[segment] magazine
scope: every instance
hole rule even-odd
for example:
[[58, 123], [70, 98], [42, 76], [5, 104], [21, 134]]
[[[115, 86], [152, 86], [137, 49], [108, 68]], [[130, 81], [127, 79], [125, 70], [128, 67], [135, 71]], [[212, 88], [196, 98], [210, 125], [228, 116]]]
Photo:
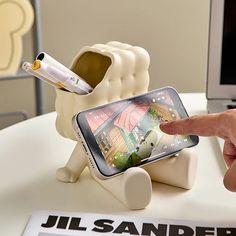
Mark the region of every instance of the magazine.
[[198, 222], [187, 220], [176, 220], [152, 218], [137, 216], [130, 216], [106, 214], [101, 214], [73, 212], [45, 211], [39, 211], [32, 214], [22, 236], [60, 236], [87, 235], [92, 236], [107, 235], [111, 236], [122, 235], [132, 235], [165, 236], [236, 236], [236, 222], [232, 224], [221, 224]]

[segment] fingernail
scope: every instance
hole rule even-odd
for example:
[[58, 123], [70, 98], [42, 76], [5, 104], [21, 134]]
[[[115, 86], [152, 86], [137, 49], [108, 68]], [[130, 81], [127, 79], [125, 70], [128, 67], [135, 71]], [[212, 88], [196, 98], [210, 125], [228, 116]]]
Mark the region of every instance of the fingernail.
[[167, 126], [169, 122], [164, 122], [160, 124], [160, 127], [163, 128]]
[[165, 121], [160, 124], [161, 125], [166, 125], [170, 123], [171, 122]]

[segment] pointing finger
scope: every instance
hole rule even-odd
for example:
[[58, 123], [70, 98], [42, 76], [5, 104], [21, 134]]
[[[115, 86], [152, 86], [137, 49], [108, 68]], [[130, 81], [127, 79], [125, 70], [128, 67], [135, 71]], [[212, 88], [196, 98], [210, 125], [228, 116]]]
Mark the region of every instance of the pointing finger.
[[160, 124], [160, 129], [164, 132], [168, 134], [189, 134], [203, 136], [213, 136], [225, 137], [226, 133], [226, 129], [222, 128], [222, 123], [218, 120], [220, 120], [220, 116], [219, 113], [215, 113], [217, 114], [212, 114], [200, 116], [194, 116], [187, 118], [169, 122]]

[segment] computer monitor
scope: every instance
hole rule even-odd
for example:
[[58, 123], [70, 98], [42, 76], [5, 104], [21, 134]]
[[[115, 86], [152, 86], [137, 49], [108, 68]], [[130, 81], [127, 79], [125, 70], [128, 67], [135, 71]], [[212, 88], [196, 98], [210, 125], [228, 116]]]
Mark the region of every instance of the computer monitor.
[[209, 36], [208, 66], [207, 81], [207, 87], [206, 92], [208, 100], [223, 99], [236, 100], [236, 0], [211, 0], [210, 13]]

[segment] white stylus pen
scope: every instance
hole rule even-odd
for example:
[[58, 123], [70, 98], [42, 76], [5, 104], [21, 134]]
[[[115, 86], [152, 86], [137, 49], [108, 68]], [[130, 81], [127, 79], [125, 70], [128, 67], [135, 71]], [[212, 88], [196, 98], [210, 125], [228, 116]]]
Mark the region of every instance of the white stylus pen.
[[89, 88], [85, 85], [87, 83], [82, 80], [81, 80], [79, 76], [75, 75], [69, 74], [60, 70], [54, 66], [46, 64], [43, 61], [37, 60], [32, 64], [32, 69], [43, 75], [45, 77], [49, 76], [48, 77], [52, 78], [55, 83], [59, 85], [72, 92], [74, 92], [80, 94], [87, 94], [91, 92], [91, 89], [87, 89]]
[[36, 60], [40, 60], [40, 61], [57, 69], [58, 71], [65, 72], [65, 74], [70, 75], [75, 78], [79, 78], [80, 80], [80, 84], [83, 88], [83, 90], [88, 91], [88, 93], [92, 91], [93, 89], [90, 85], [81, 78], [75, 73], [65, 66], [52, 57], [46, 53], [44, 52], [42, 52], [37, 55]]
[[59, 86], [61, 85], [55, 83], [47, 78], [38, 73], [31, 68], [32, 66], [32, 64], [28, 62], [24, 62], [22, 65], [22, 69], [29, 73], [30, 75], [31, 73], [33, 77], [34, 76], [53, 86], [57, 88], [62, 88], [62, 86]]

